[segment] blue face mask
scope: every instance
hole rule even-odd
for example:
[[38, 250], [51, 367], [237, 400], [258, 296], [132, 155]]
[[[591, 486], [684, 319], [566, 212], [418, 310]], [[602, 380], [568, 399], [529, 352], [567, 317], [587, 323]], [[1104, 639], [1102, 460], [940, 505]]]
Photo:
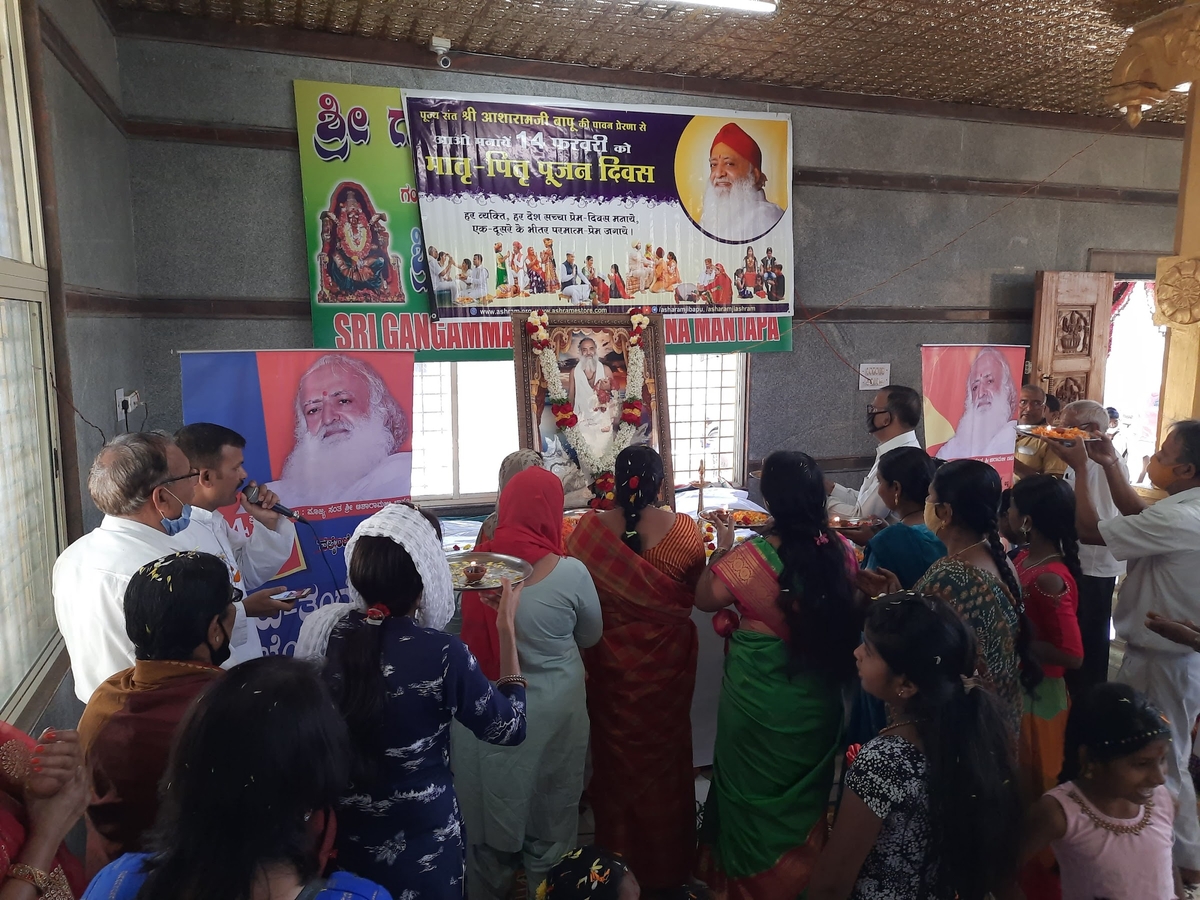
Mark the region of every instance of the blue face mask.
[[168, 536], [174, 536], [188, 527], [192, 509], [191, 505], [185, 504], [182, 507], [182, 512], [180, 516], [174, 519], [162, 518], [161, 521], [163, 528]]
[[170, 495], [180, 503], [182, 510], [181, 514], [178, 518], [171, 519], [164, 517], [160, 520], [165, 532], [169, 536], [173, 536], [181, 532], [189, 526], [192, 509], [191, 505], [183, 503], [170, 490], [166, 490]]

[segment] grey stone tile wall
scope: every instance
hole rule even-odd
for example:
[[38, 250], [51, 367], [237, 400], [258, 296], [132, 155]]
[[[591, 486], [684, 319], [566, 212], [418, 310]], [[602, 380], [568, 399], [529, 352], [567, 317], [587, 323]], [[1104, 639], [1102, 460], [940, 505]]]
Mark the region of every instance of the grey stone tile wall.
[[[1056, 182], [1165, 189], [1177, 189], [1182, 153], [1182, 141], [1126, 135], [1104, 136], [1051, 129], [907, 116], [694, 97], [667, 92], [506, 78], [460, 72], [406, 68], [291, 57], [270, 53], [122, 38], [119, 43], [123, 103], [129, 115], [289, 128], [295, 125], [292, 78], [458, 92], [485, 92], [624, 104], [650, 103], [790, 112], [794, 125], [794, 163], [799, 166], [969, 176], [997, 179], [1038, 181], [1049, 176]], [[1065, 160], [1091, 145], [1085, 152], [1055, 173]]]
[[130, 166], [127, 141], [50, 53], [42, 54], [48, 107], [50, 112], [59, 225], [63, 251], [63, 272], [66, 283], [133, 294], [137, 289], [132, 212], [130, 198]]
[[117, 40], [100, 13], [94, 0], [39, 0], [39, 5], [64, 35], [110, 95], [119, 101], [121, 89], [117, 49]]

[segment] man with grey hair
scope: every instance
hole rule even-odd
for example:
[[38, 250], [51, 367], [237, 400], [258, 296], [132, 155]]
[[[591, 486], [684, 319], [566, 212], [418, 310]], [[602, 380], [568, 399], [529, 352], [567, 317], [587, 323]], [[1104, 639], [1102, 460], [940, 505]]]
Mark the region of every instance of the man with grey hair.
[[936, 456], [947, 461], [963, 458], [985, 459], [989, 457], [1012, 455], [1015, 442], [1016, 413], [1018, 401], [1017, 390], [1008, 362], [1000, 351], [985, 346], [974, 360], [968, 374], [963, 414], [956, 426], [954, 436], [937, 451]]
[[410, 493], [412, 452], [402, 450], [409, 433], [409, 419], [376, 370], [369, 364], [349, 355], [333, 353], [320, 357], [300, 378], [295, 399], [295, 443], [285, 462], [280, 479], [267, 485], [290, 508], [360, 501], [406, 499]]
[[[1126, 564], [1114, 557], [1108, 547], [1083, 543], [1078, 550], [1083, 577], [1079, 580], [1077, 613], [1084, 651], [1082, 667], [1067, 671], [1066, 679], [1073, 701], [1078, 702], [1094, 685], [1108, 681], [1112, 602], [1117, 579], [1126, 572]], [[1076, 427], [1096, 435], [1105, 434], [1109, 421], [1107, 410], [1094, 400], [1079, 400], [1066, 405], [1061, 412], [1061, 424], [1066, 427]], [[1121, 514], [1113, 499], [1104, 468], [1089, 457], [1086, 463], [1086, 476], [1088, 492], [1101, 522], [1119, 518]], [[1068, 466], [1064, 479], [1075, 489], [1078, 474]], [[1120, 477], [1127, 483], [1129, 479], [1124, 460], [1119, 458], [1114, 465], [1119, 467]]]
[[170, 438], [156, 433], [123, 434], [106, 443], [97, 456], [88, 477], [88, 490], [96, 506], [105, 514], [100, 526], [70, 545], [59, 557], [53, 569], [52, 587], [56, 619], [71, 659], [76, 695], [86, 704], [95, 689], [109, 677], [134, 665], [134, 647], [126, 632], [123, 595], [132, 575], [143, 565], [177, 551], [173, 537], [187, 525], [197, 472]]

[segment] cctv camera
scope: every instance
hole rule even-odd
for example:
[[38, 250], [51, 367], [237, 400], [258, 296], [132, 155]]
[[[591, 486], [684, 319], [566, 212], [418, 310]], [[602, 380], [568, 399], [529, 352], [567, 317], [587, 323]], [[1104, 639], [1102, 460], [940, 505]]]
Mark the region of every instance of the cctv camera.
[[438, 54], [437, 63], [440, 68], [445, 69], [451, 69], [452, 61], [448, 54], [443, 52]]

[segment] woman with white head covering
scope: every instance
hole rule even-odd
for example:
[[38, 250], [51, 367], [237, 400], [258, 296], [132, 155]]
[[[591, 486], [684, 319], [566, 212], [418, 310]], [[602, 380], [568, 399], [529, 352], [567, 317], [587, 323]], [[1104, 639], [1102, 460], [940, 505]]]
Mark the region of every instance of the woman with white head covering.
[[520, 674], [513, 625], [520, 589], [506, 586], [497, 604], [501, 675], [493, 686], [460, 639], [440, 632], [454, 611], [450, 573], [434, 527], [418, 509], [395, 503], [359, 524], [345, 549], [351, 603], [335, 611], [320, 610], [306, 620], [297, 654], [326, 656], [324, 675], [347, 723], [354, 747], [352, 783], [339, 805], [338, 858], [340, 866], [382, 884], [396, 897], [417, 896], [422, 900], [462, 900], [465, 857], [462, 824], [449, 765], [450, 720], [455, 718], [485, 742], [512, 747], [525, 740], [525, 681]]

